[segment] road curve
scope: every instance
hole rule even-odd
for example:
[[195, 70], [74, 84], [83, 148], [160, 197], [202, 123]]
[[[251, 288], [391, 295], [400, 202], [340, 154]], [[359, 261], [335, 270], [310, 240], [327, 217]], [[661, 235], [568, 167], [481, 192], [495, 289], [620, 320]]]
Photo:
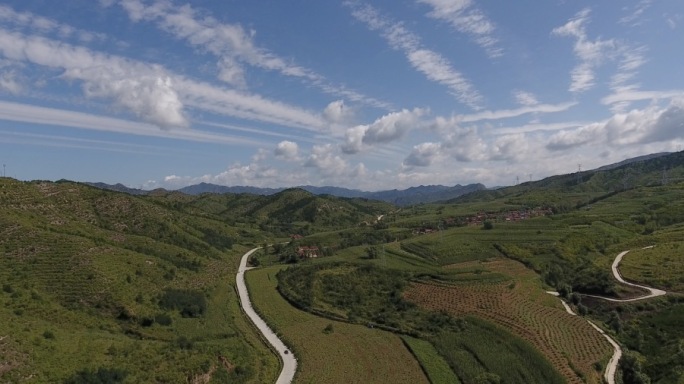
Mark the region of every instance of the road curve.
[[[659, 296], [665, 295], [666, 291], [641, 285], [636, 284], [625, 281], [619, 271], [618, 267], [622, 259], [630, 250], [624, 251], [617, 255], [614, 261], [611, 266], [612, 272], [616, 280], [623, 284], [647, 290], [650, 293], [646, 295], [628, 299], [617, 299], [600, 296], [590, 295], [585, 295], [590, 297], [597, 298], [613, 302], [629, 302], [647, 299]], [[651, 248], [653, 247], [646, 247], [643, 249]]]
[[[619, 271], [618, 267], [622, 259], [629, 251], [624, 251], [617, 255], [611, 267], [615, 279], [626, 285], [637, 287], [648, 291], [650, 294], [630, 299], [617, 299], [600, 296], [590, 295], [585, 295], [591, 297], [601, 299], [613, 302], [631, 302], [655, 297], [665, 295], [667, 291], [631, 283], [624, 280]], [[609, 362], [604, 373], [604, 378], [608, 384], [615, 384], [615, 375], [617, 370], [617, 366], [622, 355], [622, 350], [619, 344], [609, 336], [600, 328], [588, 319], [589, 324], [604, 336], [614, 348], [614, 353]], [[567, 303], [561, 299], [561, 301], [568, 313], [574, 315]], [[551, 291], [546, 292], [555, 296], [559, 296], [557, 292]], [[653, 248], [653, 246], [642, 248], [645, 249]]]
[[278, 353], [283, 363], [283, 368], [275, 384], [288, 384], [292, 382], [297, 368], [297, 360], [293, 354], [280, 338], [270, 329], [266, 323], [256, 312], [253, 308], [245, 282], [244, 273], [251, 268], [247, 268], [247, 261], [250, 255], [261, 248], [257, 247], [245, 253], [242, 257], [236, 278], [238, 292], [242, 308], [253, 323]]

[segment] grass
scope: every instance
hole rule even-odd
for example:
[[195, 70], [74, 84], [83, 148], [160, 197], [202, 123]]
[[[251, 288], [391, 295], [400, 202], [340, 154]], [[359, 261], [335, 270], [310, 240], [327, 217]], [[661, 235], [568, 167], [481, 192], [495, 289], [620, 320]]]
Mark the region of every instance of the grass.
[[[0, 182], [0, 314], [0, 353], [3, 357], [2, 381], [15, 382], [31, 377], [37, 382], [61, 382], [81, 372], [94, 372], [103, 369], [121, 370], [129, 382], [183, 382], [211, 372], [228, 362], [231, 368], [222, 375], [236, 382], [262, 382], [271, 380], [277, 375], [278, 361], [240, 314], [231, 280], [243, 248], [236, 245], [232, 251], [226, 248], [241, 229], [218, 226], [216, 219], [189, 215], [155, 202], [154, 198], [141, 198], [96, 189], [73, 183], [20, 182], [3, 178]], [[183, 317], [179, 310], [161, 308], [157, 301], [166, 288], [193, 291], [206, 300], [206, 310], [194, 317]], [[200, 228], [215, 227], [208, 244]]]
[[684, 253], [684, 242], [663, 242], [657, 241], [655, 247], [647, 249], [639, 249], [631, 250], [628, 254], [624, 256], [620, 266], [620, 271], [625, 279], [670, 291], [684, 293]]
[[420, 363], [427, 375], [431, 384], [461, 384], [461, 382], [451, 369], [448, 364], [431, 343], [427, 341], [407, 336], [402, 336], [402, 339]]
[[[298, 372], [295, 381], [299, 383], [378, 383], [382, 382], [403, 383], [426, 383], [427, 380], [419, 364], [397, 335], [380, 330], [319, 317], [294, 308], [280, 296], [276, 289], [277, 281], [275, 275], [280, 267], [269, 267], [252, 270], [246, 274], [246, 278], [254, 306], [265, 319], [293, 350], [299, 361]], [[331, 325], [332, 331], [325, 331]]]

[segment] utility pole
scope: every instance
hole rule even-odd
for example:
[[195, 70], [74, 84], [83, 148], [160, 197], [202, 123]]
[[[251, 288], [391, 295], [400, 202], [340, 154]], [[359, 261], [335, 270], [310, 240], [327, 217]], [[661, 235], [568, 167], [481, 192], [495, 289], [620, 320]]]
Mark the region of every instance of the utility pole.
[[581, 175], [580, 177], [581, 169], [581, 164], [578, 164], [577, 180], [577, 184], [580, 184], [581, 180]]
[[669, 180], [668, 179], [667, 169], [666, 166], [663, 166], [662, 180], [661, 181], [662, 185], [667, 185]]
[[3, 178], [6, 177], [6, 171], [5, 173], [6, 164], [3, 164]]

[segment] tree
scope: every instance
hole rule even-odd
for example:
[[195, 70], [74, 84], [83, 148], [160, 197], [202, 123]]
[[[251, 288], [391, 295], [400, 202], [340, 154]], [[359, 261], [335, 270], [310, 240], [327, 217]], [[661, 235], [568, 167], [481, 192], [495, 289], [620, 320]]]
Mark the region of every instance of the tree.
[[486, 230], [490, 230], [494, 228], [492, 221], [486, 220], [483, 224], [483, 229]]
[[369, 259], [376, 259], [380, 256], [380, 252], [376, 246], [369, 246], [371, 247], [367, 247], [365, 251], [366, 253], [366, 257]]

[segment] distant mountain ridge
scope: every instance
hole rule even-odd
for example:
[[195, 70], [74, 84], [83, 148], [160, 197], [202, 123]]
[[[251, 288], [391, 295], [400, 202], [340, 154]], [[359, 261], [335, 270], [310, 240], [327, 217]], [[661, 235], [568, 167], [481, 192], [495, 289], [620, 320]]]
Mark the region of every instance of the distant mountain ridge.
[[[295, 188], [303, 189], [315, 195], [328, 195], [347, 198], [363, 198], [382, 201], [402, 206], [423, 203], [427, 203], [451, 199], [475, 191], [486, 189], [483, 184], [470, 184], [465, 186], [457, 185], [452, 187], [440, 185], [434, 185], [413, 187], [403, 190], [389, 190], [373, 192], [368, 192], [359, 190], [328, 186], [321, 187], [311, 186], [300, 186]], [[263, 188], [243, 186], [223, 186], [205, 183], [180, 188], [178, 191], [187, 194], [193, 195], [205, 193], [215, 193], [219, 194], [230, 193], [236, 194], [245, 193], [260, 195], [272, 195], [280, 192], [288, 188]]]
[[[413, 187], [403, 190], [396, 189], [372, 192], [329, 186], [318, 187], [314, 186], [300, 186], [295, 188], [302, 189], [315, 195], [328, 195], [346, 198], [362, 198], [386, 202], [401, 206], [449, 200], [475, 191], [487, 189], [484, 185], [478, 183], [463, 186], [459, 184], [454, 186], [433, 185]], [[232, 194], [273, 195], [290, 188], [265, 188], [246, 186], [225, 186], [208, 183], [201, 183], [181, 188], [176, 191], [189, 195], [199, 195], [204, 193], [221, 194]], [[103, 183], [84, 183], [93, 187], [138, 195], [148, 194], [152, 192], [139, 189], [128, 188], [121, 184], [111, 185]]]
[[[402, 190], [395, 189], [371, 192], [332, 186], [300, 186], [295, 188], [301, 189], [316, 195], [327, 195], [346, 198], [362, 198], [386, 202], [400, 206], [404, 206], [417, 204], [450, 201], [475, 192], [480, 192], [489, 195], [499, 195], [505, 189], [514, 187], [504, 187], [488, 188], [479, 182], [474, 184], [449, 186], [439, 185], [423, 185]], [[653, 163], [657, 169], [650, 171], [659, 171], [658, 175], [654, 174], [642, 182], [656, 182], [665, 165], [667, 169], [671, 159], [678, 158], [678, 153], [662, 152], [635, 157], [587, 171], [580, 172], [579, 176], [587, 178], [594, 174], [623, 169], [627, 167], [632, 170], [636, 166], [642, 167]], [[290, 188], [266, 188], [247, 186], [226, 186], [207, 183], [202, 183], [178, 189], [177, 192], [189, 195], [199, 195], [204, 193], [221, 194], [247, 194], [267, 196], [276, 194]], [[566, 188], [576, 184], [578, 173], [551, 176], [538, 181], [520, 184], [525, 185], [546, 186], [555, 185]], [[142, 195], [156, 192], [139, 189], [129, 188], [121, 184], [110, 185], [103, 183], [84, 183], [94, 187], [122, 192], [134, 195]], [[632, 175], [623, 176], [618, 180], [612, 180], [611, 184], [619, 184], [624, 187], [630, 182], [635, 182], [636, 177]], [[166, 190], [156, 190], [163, 194]], [[609, 189], [617, 188], [613, 185]]]

